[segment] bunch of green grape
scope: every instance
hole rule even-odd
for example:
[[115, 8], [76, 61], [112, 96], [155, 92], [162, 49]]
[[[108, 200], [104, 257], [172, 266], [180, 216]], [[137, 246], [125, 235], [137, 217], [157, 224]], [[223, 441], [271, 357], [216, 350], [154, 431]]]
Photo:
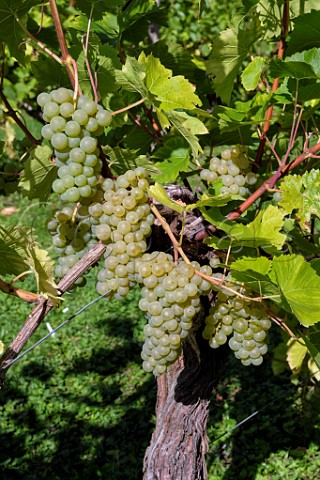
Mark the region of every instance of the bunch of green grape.
[[[58, 256], [58, 263], [55, 270], [56, 276], [60, 278], [64, 277], [68, 272], [84, 255], [91, 247], [97, 243], [97, 239], [92, 232], [90, 217], [87, 206], [82, 205], [76, 208], [69, 206], [64, 207], [56, 212], [54, 217], [48, 222], [47, 227], [52, 237], [52, 241], [55, 252]], [[75, 281], [75, 286], [85, 286], [85, 278], [81, 277]]]
[[120, 299], [126, 296], [130, 287], [135, 284], [134, 276], [135, 272], [135, 259], [139, 258], [147, 249], [146, 239], [151, 233], [151, 227], [154, 221], [154, 217], [150, 210], [147, 193], [149, 185], [146, 171], [139, 167], [134, 170], [128, 170], [124, 175], [120, 175], [116, 180], [107, 179], [101, 184], [104, 192], [104, 201], [94, 203], [89, 206], [93, 231], [96, 237], [108, 246], [105, 256], [104, 268], [98, 272], [98, 280], [96, 287], [99, 294], [103, 294], [110, 290], [113, 297]]
[[210, 266], [201, 267], [196, 261], [188, 264], [181, 260], [175, 265], [172, 256], [163, 252], [154, 252], [142, 256], [142, 258], [136, 261], [136, 281], [142, 285], [141, 293], [142, 297], [139, 303], [139, 307], [147, 316], [148, 322], [144, 329], [145, 340], [142, 351], [143, 367], [145, 371], [152, 372], [157, 376], [167, 371], [169, 366], [176, 361], [181, 352], [182, 340], [186, 338], [193, 324], [193, 319], [200, 309], [200, 295], [208, 294], [212, 285], [194, 272], [198, 270], [207, 275], [212, 273]]
[[227, 193], [234, 194], [238, 194], [244, 197], [248, 196], [250, 192], [248, 187], [252, 186], [256, 183], [257, 179], [256, 175], [252, 172], [251, 172], [249, 159], [243, 148], [239, 146], [236, 146], [230, 149], [224, 149], [221, 153], [221, 158], [217, 157], [211, 158], [209, 168], [201, 170], [200, 174], [200, 178], [210, 184], [216, 182], [216, 180], [221, 179], [223, 185], [220, 190], [221, 194]]
[[103, 133], [105, 127], [111, 123], [112, 117], [111, 113], [103, 109], [101, 105], [97, 104], [87, 96], [82, 96], [74, 99], [74, 91], [64, 88], [59, 88], [49, 93], [40, 93], [37, 98], [38, 103], [43, 111], [43, 118], [47, 123], [42, 129], [42, 136], [50, 141], [54, 151], [59, 178], [53, 182], [53, 190], [60, 195], [62, 200], [76, 202], [84, 198], [92, 198], [95, 194], [101, 168], [97, 137]]
[[[215, 305], [210, 308], [209, 313], [205, 320], [206, 325], [203, 331], [203, 337], [209, 340], [209, 345], [215, 349], [227, 343], [237, 359], [245, 366], [252, 365], [259, 366], [263, 361], [263, 356], [268, 352], [268, 347], [266, 343], [267, 333], [271, 326], [271, 322], [266, 313], [263, 305], [241, 298], [235, 293], [228, 290], [223, 290], [218, 293]], [[240, 290], [239, 285], [233, 285], [232, 288], [235, 292]]]

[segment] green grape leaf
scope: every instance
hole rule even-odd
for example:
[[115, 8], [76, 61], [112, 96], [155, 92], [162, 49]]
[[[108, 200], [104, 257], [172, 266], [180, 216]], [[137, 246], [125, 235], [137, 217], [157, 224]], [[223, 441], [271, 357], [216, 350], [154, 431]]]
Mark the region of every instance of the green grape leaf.
[[107, 5], [104, 0], [77, 0], [76, 7], [80, 9], [89, 19], [90, 15], [94, 20], [102, 19], [106, 11], [106, 9], [110, 10], [122, 5], [125, 3], [125, 0], [108, 0]]
[[51, 160], [52, 154], [52, 150], [47, 146], [37, 146], [29, 159], [25, 163], [25, 167], [21, 173], [19, 184], [19, 186], [24, 192], [29, 199], [38, 198], [42, 201], [46, 201], [51, 191], [52, 183], [57, 176], [57, 167], [54, 166]]
[[[3, 42], [8, 45], [10, 51], [12, 56], [22, 63], [24, 62], [24, 49], [21, 47], [25, 34], [22, 27], [25, 27], [26, 23], [26, 15], [32, 7], [39, 4], [38, 0], [1, 0], [0, 7], [0, 42]], [[18, 21], [22, 23], [20, 27]]]
[[286, 364], [287, 356], [287, 348], [286, 344], [282, 342], [275, 347], [273, 351], [272, 359], [271, 364], [272, 370], [274, 375], [278, 375], [282, 373], [288, 369], [287, 362]]
[[115, 91], [118, 89], [115, 76], [115, 70], [121, 68], [121, 64], [116, 51], [111, 45], [105, 44], [99, 47], [98, 64], [96, 70], [99, 95], [103, 98], [107, 93]]
[[155, 199], [163, 205], [181, 214], [184, 210], [184, 206], [183, 206], [177, 202], [172, 200], [167, 194], [165, 190], [159, 183], [155, 183], [155, 185], [151, 186], [148, 191], [149, 195]]
[[29, 240], [30, 242], [29, 231], [20, 227], [16, 227], [14, 226], [5, 228], [0, 225], [0, 256], [1, 260], [0, 265], [0, 275], [14, 275], [16, 276], [29, 269], [25, 260], [25, 253]]
[[44, 297], [49, 299], [55, 307], [59, 306], [61, 300], [58, 289], [54, 279], [54, 263], [46, 250], [41, 249], [35, 244], [30, 243], [26, 248], [27, 255], [26, 262], [34, 274], [37, 282], [38, 293], [42, 294]]
[[260, 78], [265, 62], [264, 58], [259, 56], [254, 58], [244, 70], [241, 75], [241, 81], [244, 88], [248, 91], [254, 90], [256, 88]]
[[293, 19], [294, 28], [290, 35], [290, 39], [287, 50], [288, 55], [315, 47], [320, 47], [320, 10], [312, 10], [310, 13], [301, 15]]
[[308, 327], [320, 321], [320, 278], [310, 264], [306, 262], [302, 256], [298, 255], [282, 255], [278, 257], [274, 257], [272, 265], [272, 269], [269, 276], [272, 281], [280, 287], [282, 295], [289, 305], [293, 313], [302, 325]]
[[309, 172], [305, 172], [302, 176], [295, 175], [291, 175], [287, 177], [281, 182], [280, 186], [282, 198], [279, 204], [287, 213], [291, 213], [295, 210], [297, 210], [297, 215], [301, 228], [308, 230], [308, 222], [310, 222], [311, 215], [315, 215], [320, 219], [320, 203], [319, 199], [320, 183], [320, 171], [314, 169]]
[[301, 338], [298, 340], [290, 339], [288, 342], [288, 346], [286, 358], [290, 368], [294, 373], [299, 373], [302, 367], [303, 362], [308, 352], [308, 349], [304, 342]]
[[146, 57], [144, 53], [142, 52], [139, 57], [139, 63], [145, 64], [146, 75], [145, 82], [148, 89], [152, 95], [156, 97], [156, 102], [159, 103], [158, 108], [164, 111], [173, 110], [177, 108], [189, 109], [192, 110], [197, 105], [201, 106], [202, 103], [198, 96], [194, 93], [195, 87], [186, 79], [181, 75], [172, 77], [172, 71], [163, 66], [158, 58], [156, 58], [151, 54]]
[[189, 115], [185, 112], [175, 111], [167, 111], [166, 115], [170, 122], [182, 136], [189, 144], [191, 148], [193, 156], [197, 157], [199, 152], [202, 152], [202, 149], [200, 145], [197, 136], [209, 133], [206, 127], [198, 118]]
[[144, 64], [139, 62], [136, 58], [127, 56], [125, 64], [122, 66], [122, 70], [115, 70], [115, 76], [116, 80], [119, 86], [121, 86], [126, 90], [134, 92], [138, 92], [143, 97], [148, 97], [148, 90], [145, 84], [146, 73]]
[[[271, 245], [280, 250], [287, 236], [280, 232], [284, 223], [284, 212], [274, 206], [270, 205], [264, 210], [260, 211], [252, 222], [245, 225], [227, 220], [217, 209], [213, 209], [203, 214], [208, 221], [229, 235], [233, 246], [244, 246], [256, 248], [259, 247], [265, 248]], [[211, 246], [211, 238], [207, 238], [205, 242]], [[213, 246], [217, 241], [213, 239]], [[221, 239], [221, 243], [225, 239]]]
[[316, 337], [316, 343], [314, 340], [313, 335], [311, 338], [305, 335], [301, 335], [306, 345], [313, 360], [317, 366], [319, 371], [320, 367], [320, 344], [319, 340], [318, 335], [314, 336]]
[[271, 297], [276, 302], [281, 302], [281, 295], [278, 287], [273, 284], [267, 276], [271, 267], [271, 261], [265, 257], [242, 257], [231, 264], [230, 269], [232, 273], [232, 278], [238, 281], [243, 282], [251, 288], [252, 290], [257, 292], [260, 296]]
[[304, 62], [298, 61], [284, 61], [280, 58], [276, 58], [271, 60], [270, 65], [270, 74], [275, 78], [279, 78], [290, 77], [298, 79], [311, 78], [317, 78], [317, 76], [312, 67], [312, 66]]
[[[201, 211], [206, 212], [207, 210], [203, 207], [218, 207], [228, 205], [226, 204], [238, 196], [228, 194], [224, 194], [216, 195], [211, 197], [205, 194], [203, 194], [201, 200], [193, 204], [189, 204], [186, 206], [186, 210], [193, 210], [198, 207]], [[238, 197], [241, 198], [243, 197]]]
[[246, 24], [246, 28], [242, 30], [240, 26], [238, 31], [229, 28], [221, 32], [218, 37], [213, 40], [212, 52], [207, 62], [207, 73], [213, 77], [213, 81], [217, 95], [221, 97], [222, 101], [228, 104], [230, 101], [234, 83], [242, 63], [249, 54], [252, 46], [261, 36], [261, 26], [258, 17], [254, 17]]
[[180, 172], [187, 172], [190, 161], [190, 149], [182, 137], [174, 137], [166, 141], [163, 147], [160, 147], [152, 156], [152, 158], [163, 159], [163, 161], [154, 163], [161, 173], [155, 176], [155, 180], [159, 182], [165, 183], [174, 181], [178, 177]]
[[263, 275], [267, 275], [271, 267], [272, 261], [265, 257], [261, 256], [259, 257], [243, 257], [235, 261], [230, 265], [230, 269], [239, 271], [243, 271], [250, 270], [254, 272], [259, 273]]

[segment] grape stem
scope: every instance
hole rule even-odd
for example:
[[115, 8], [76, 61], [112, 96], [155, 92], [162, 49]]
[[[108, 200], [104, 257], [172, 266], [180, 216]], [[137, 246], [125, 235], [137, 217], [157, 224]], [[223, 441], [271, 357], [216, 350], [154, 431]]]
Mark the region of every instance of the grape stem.
[[179, 253], [181, 257], [187, 264], [191, 263], [187, 256], [185, 254], [170, 228], [169, 224], [166, 221], [162, 216], [158, 210], [155, 205], [150, 205], [150, 209], [160, 222], [165, 232], [166, 232], [170, 239], [172, 243], [174, 250], [175, 250]]
[[295, 340], [299, 340], [298, 338], [286, 324], [283, 320], [278, 317], [269, 309], [266, 310], [271, 320], [279, 326], [287, 333], [289, 334], [289, 336]]
[[63, 65], [63, 61], [59, 56], [54, 53], [48, 48], [40, 41], [31, 34], [17, 15], [15, 15], [15, 18], [18, 24], [28, 38], [36, 45], [47, 54], [61, 65]]
[[[285, 42], [289, 27], [290, 12], [289, 9], [289, 0], [284, 0], [282, 22], [281, 35], [278, 49], [277, 58], [283, 59], [285, 51]], [[255, 160], [254, 164], [258, 167], [261, 165], [262, 157], [264, 152], [265, 146], [267, 139], [267, 133], [268, 133], [273, 112], [273, 106], [271, 105], [267, 110], [265, 118], [265, 122], [263, 126], [263, 131], [260, 137], [260, 141]], [[278, 89], [279, 85], [279, 78], [275, 78], [270, 91], [274, 92]]]
[[124, 112], [131, 109], [132, 108], [141, 104], [145, 102], [146, 98], [145, 98], [140, 99], [140, 100], [121, 109], [111, 112], [112, 115], [116, 115]]
[[67, 44], [61, 22], [58, 10], [55, 0], [49, 0], [50, 7], [52, 15], [56, 30], [57, 36], [61, 51], [63, 63], [64, 64], [68, 74], [72, 87], [75, 88], [75, 73], [72, 67], [73, 62], [71, 61], [73, 60], [68, 50]]
[[[169, 225], [159, 212], [155, 205], [150, 205], [150, 208], [153, 213], [160, 222], [164, 230], [169, 237], [172, 243], [174, 250], [178, 252], [183, 260], [188, 264], [191, 263], [189, 259], [184, 252], [176, 238], [171, 230]], [[249, 301], [260, 302], [266, 297], [248, 297], [235, 290], [228, 286], [224, 285], [224, 279], [218, 279], [207, 275], [195, 269], [195, 273], [204, 279], [217, 286], [233, 293], [237, 296], [244, 299]]]
[[264, 182], [261, 186], [234, 211], [230, 213], [227, 217], [230, 220], [234, 220], [240, 216], [258, 199], [268, 190], [273, 188], [275, 184], [278, 180], [286, 175], [301, 163], [307, 158], [312, 158], [313, 155], [320, 151], [320, 142], [315, 145], [304, 152], [300, 155], [292, 162], [284, 166], [280, 166], [275, 174]]
[[83, 37], [81, 40], [82, 43], [85, 60], [86, 66], [88, 73], [90, 81], [91, 86], [94, 94], [94, 99], [95, 103], [98, 103], [99, 99], [98, 91], [97, 86], [98, 88], [97, 81], [94, 80], [92, 73], [91, 67], [88, 58], [88, 52], [89, 44], [90, 30], [92, 18], [92, 15], [94, 7], [94, 2], [91, 7], [90, 15], [89, 16], [88, 21], [88, 25], [85, 39], [85, 43]]

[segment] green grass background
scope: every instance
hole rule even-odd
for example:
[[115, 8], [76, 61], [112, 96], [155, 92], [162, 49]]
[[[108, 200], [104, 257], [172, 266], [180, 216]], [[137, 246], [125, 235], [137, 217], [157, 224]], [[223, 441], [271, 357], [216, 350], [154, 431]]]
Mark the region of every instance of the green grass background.
[[[8, 372], [6, 386], [0, 393], [0, 480], [39, 480], [82, 479], [141, 480], [144, 452], [150, 440], [155, 420], [156, 383], [153, 376], [142, 372], [140, 355], [144, 317], [137, 307], [139, 291], [134, 289], [125, 301], [99, 301], [14, 365]], [[259, 368], [244, 368], [230, 355], [224, 375], [212, 397], [208, 427], [209, 447], [207, 458], [209, 480], [320, 479], [319, 388], [293, 385], [288, 373], [274, 377], [268, 360]], [[2, 225], [19, 223], [33, 227], [43, 245], [50, 248], [50, 238], [45, 231], [45, 221], [56, 204], [25, 206], [24, 200], [15, 195], [3, 199], [0, 208], [12, 205], [17, 206], [17, 213], [7, 217], [0, 217]], [[0, 338], [8, 345], [23, 323], [31, 307], [20, 300], [0, 294]], [[66, 296], [62, 306], [49, 314], [46, 319], [53, 328], [97, 296], [94, 287], [95, 270], [89, 273], [87, 287]], [[230, 433], [225, 433], [257, 410], [261, 413]], [[39, 328], [29, 345], [48, 332], [44, 323]], [[29, 277], [22, 283], [22, 288], [33, 288], [35, 282]]]

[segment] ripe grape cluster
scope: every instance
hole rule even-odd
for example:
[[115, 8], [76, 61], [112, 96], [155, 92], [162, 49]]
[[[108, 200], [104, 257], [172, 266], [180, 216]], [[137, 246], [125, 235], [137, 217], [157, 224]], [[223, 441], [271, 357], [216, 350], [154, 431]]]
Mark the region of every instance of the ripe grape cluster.
[[238, 194], [245, 197], [250, 193], [248, 188], [256, 183], [257, 179], [256, 175], [250, 171], [250, 163], [248, 158], [242, 147], [236, 146], [231, 149], [224, 149], [221, 153], [221, 158], [217, 157], [211, 158], [209, 168], [201, 170], [200, 175], [201, 179], [209, 183], [214, 183], [216, 180], [221, 179], [223, 185], [220, 190], [221, 194], [227, 193], [234, 194]]
[[[47, 226], [49, 231], [52, 236], [52, 241], [55, 251], [58, 255], [58, 263], [56, 267], [55, 272], [58, 278], [62, 278], [83, 256], [97, 241], [92, 232], [90, 218], [87, 206], [82, 205], [75, 209], [69, 205], [56, 212], [54, 217], [48, 222]], [[75, 281], [75, 286], [83, 286], [86, 278], [82, 277]]]
[[103, 294], [111, 290], [113, 297], [120, 299], [126, 296], [130, 287], [135, 284], [134, 276], [135, 272], [135, 260], [140, 257], [147, 249], [146, 239], [151, 233], [151, 229], [154, 219], [148, 203], [147, 189], [149, 185], [146, 172], [143, 168], [138, 167], [134, 170], [128, 170], [124, 175], [120, 175], [116, 180], [107, 179], [101, 184], [104, 192], [104, 201], [92, 203], [89, 207], [93, 231], [96, 237], [108, 246], [105, 256], [104, 267], [98, 274], [98, 280], [96, 287], [99, 294]]
[[[268, 348], [266, 341], [267, 333], [271, 326], [271, 322], [266, 313], [262, 305], [251, 302], [239, 297], [234, 293], [226, 290], [218, 292], [216, 304], [210, 308], [209, 313], [205, 320], [206, 325], [203, 331], [203, 338], [208, 339], [211, 347], [215, 349], [227, 343], [237, 359], [245, 366], [252, 365], [259, 366], [263, 361], [263, 355], [267, 354]], [[239, 290], [239, 286], [233, 286], [233, 290]]]
[[167, 371], [169, 366], [180, 356], [182, 340], [186, 338], [192, 326], [193, 317], [200, 311], [200, 295], [208, 294], [212, 285], [194, 272], [198, 270], [207, 275], [211, 274], [211, 268], [207, 266], [201, 267], [197, 262], [193, 262], [189, 265], [182, 261], [175, 265], [172, 256], [163, 252], [154, 252], [149, 254], [144, 254], [141, 259], [136, 259], [136, 281], [142, 285], [141, 293], [142, 297], [139, 303], [139, 308], [147, 314], [148, 322], [144, 329], [145, 340], [142, 351], [143, 367], [145, 371], [152, 372], [157, 376]]
[[40, 93], [37, 98], [38, 103], [43, 111], [43, 118], [47, 123], [42, 129], [43, 138], [48, 139], [54, 149], [58, 171], [58, 178], [53, 183], [52, 189], [60, 195], [62, 200], [76, 202], [84, 198], [92, 198], [96, 192], [96, 187], [101, 167], [97, 138], [111, 122], [112, 118], [111, 113], [103, 109], [101, 105], [97, 104], [87, 96], [81, 96], [74, 100], [74, 91], [64, 88], [59, 88], [48, 93]]

